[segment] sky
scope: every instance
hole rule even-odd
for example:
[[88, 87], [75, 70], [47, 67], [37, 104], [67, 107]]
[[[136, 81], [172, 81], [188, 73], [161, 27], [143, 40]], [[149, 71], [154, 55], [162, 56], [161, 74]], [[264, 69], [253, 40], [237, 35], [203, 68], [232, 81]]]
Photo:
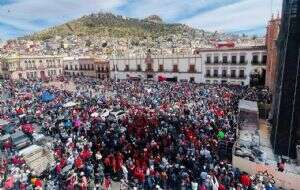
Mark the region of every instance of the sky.
[[5, 40], [26, 35], [53, 26], [61, 24], [88, 14], [100, 12], [109, 12], [130, 17], [140, 18], [144, 18], [150, 15], [159, 15], [165, 22], [172, 23], [183, 23], [193, 27], [210, 31], [241, 33], [261, 35], [265, 34], [265, 29], [267, 22], [271, 17], [273, 12], [276, 16], [281, 10], [282, 0], [0, 0], [0, 39]]

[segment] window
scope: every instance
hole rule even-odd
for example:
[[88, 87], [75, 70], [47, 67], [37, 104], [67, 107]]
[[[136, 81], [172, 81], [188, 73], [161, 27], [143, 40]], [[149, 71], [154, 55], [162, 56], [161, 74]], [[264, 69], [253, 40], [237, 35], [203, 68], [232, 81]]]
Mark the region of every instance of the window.
[[231, 70], [231, 76], [232, 78], [236, 78], [236, 70]]
[[66, 65], [65, 68], [65, 70], [68, 70], [68, 65]]
[[228, 63], [228, 59], [227, 56], [223, 56], [222, 61], [223, 63], [227, 64]]
[[92, 63], [91, 68], [91, 70], [94, 70], [94, 65]]
[[78, 70], [78, 68], [76, 64], [75, 66], [75, 70]]
[[129, 65], [125, 65], [125, 71], [129, 71]]
[[243, 64], [245, 63], [245, 57], [246, 56], [242, 55], [240, 57], [240, 63]]
[[178, 72], [178, 65], [173, 65], [173, 72]]
[[217, 63], [215, 64], [219, 63], [219, 60], [218, 56], [215, 56], [214, 59], [214, 63]]
[[39, 63], [42, 63], [42, 60], [39, 60]]
[[164, 67], [161, 63], [159, 66], [159, 72], [163, 72], [164, 71]]
[[153, 65], [148, 63], [147, 66], [147, 71], [153, 71], [152, 66]]
[[193, 83], [195, 82], [195, 78], [194, 77], [190, 77], [190, 82]]
[[73, 65], [70, 65], [70, 70], [73, 70]]
[[209, 68], [207, 71], [206, 69], [206, 76], [208, 77], [212, 76], [211, 75]]
[[210, 64], [211, 62], [211, 57], [209, 56], [207, 56], [206, 63]]
[[227, 77], [227, 70], [222, 70], [222, 77]]
[[218, 77], [218, 70], [216, 68], [214, 71], [214, 77]]
[[267, 55], [263, 55], [262, 62], [262, 64], [266, 64], [267, 62]]
[[189, 65], [189, 72], [194, 73], [196, 72], [195, 65]]
[[234, 64], [236, 64], [237, 60], [237, 57], [236, 56], [232, 56], [231, 58], [231, 62]]
[[241, 78], [245, 78], [244, 70], [240, 70], [239, 73], [239, 77]]
[[253, 55], [252, 59], [252, 63], [255, 64], [259, 63], [258, 62], [258, 55]]
[[137, 64], [137, 71], [142, 71], [140, 63], [138, 66]]

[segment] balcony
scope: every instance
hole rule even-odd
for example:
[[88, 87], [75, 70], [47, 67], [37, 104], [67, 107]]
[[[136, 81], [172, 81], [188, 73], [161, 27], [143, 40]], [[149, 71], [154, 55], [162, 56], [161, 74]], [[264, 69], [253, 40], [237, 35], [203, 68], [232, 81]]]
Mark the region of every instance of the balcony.
[[253, 61], [252, 59], [251, 64], [254, 65], [266, 65], [266, 62], [258, 61]]

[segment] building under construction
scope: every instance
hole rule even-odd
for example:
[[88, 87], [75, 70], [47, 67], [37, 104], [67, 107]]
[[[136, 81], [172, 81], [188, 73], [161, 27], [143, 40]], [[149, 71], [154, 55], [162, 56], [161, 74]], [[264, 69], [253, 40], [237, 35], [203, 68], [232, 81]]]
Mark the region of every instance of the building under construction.
[[282, 19], [280, 31], [278, 38], [278, 65], [276, 87], [273, 101], [272, 122], [272, 130], [271, 141], [275, 153], [279, 155], [289, 156], [292, 158], [296, 158], [296, 146], [300, 144], [300, 0], [283, 0]]

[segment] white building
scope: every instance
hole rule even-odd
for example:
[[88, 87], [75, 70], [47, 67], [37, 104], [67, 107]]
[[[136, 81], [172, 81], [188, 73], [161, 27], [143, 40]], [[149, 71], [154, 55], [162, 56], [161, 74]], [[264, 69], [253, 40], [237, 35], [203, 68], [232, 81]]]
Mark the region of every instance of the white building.
[[50, 77], [56, 77], [63, 74], [63, 68], [62, 57], [58, 56], [16, 56], [12, 57], [3, 58], [1, 64], [2, 68], [2, 72], [3, 78], [10, 79], [14, 79], [12, 80], [24, 78], [29, 79], [44, 79]]
[[196, 49], [195, 53], [201, 56], [203, 61], [202, 63], [204, 66], [204, 83], [223, 83], [240, 84], [247, 85], [256, 80], [258, 80], [265, 75], [265, 70], [267, 59], [266, 46], [248, 46], [250, 47], [227, 48], [201, 49]]
[[250, 46], [248, 47], [240, 47], [236, 48], [232, 47], [229, 48], [225, 47], [219, 48], [197, 49], [193, 55], [177, 55], [175, 54], [167, 56], [151, 56], [149, 52], [146, 56], [136, 57], [128, 57], [114, 58], [110, 59], [110, 75], [111, 79], [149, 79], [158, 80], [162, 78], [174, 81], [187, 81], [199, 83], [227, 83], [248, 85], [252, 81], [261, 79], [265, 72], [265, 67], [267, 56], [265, 46]]
[[146, 56], [137, 57], [119, 58], [114, 58], [110, 59], [110, 75], [111, 79], [129, 79], [131, 78], [144, 80], [145, 79], [150, 79], [157, 80], [160, 78], [165, 78], [166, 80], [183, 81], [188, 81], [200, 83], [203, 79], [203, 68], [201, 62], [201, 57], [198, 55], [187, 55], [155, 56], [151, 57], [149, 52]]

